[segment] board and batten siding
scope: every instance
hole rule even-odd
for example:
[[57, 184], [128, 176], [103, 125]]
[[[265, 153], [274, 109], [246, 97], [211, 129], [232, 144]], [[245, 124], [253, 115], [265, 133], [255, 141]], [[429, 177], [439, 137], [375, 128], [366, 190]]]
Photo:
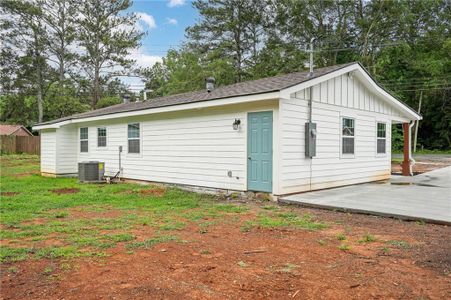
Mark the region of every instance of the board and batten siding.
[[[317, 124], [317, 142], [316, 155], [313, 159], [305, 158], [305, 124], [308, 120], [309, 89], [302, 90], [292, 95], [291, 99], [280, 99], [280, 168], [279, 172], [281, 194], [286, 194], [345, 185], [386, 179], [390, 176], [391, 166], [391, 122], [400, 115], [396, 109], [376, 96], [367, 88], [356, 79], [343, 75], [321, 83], [312, 87], [313, 92], [312, 121]], [[355, 122], [355, 155], [341, 155], [341, 121], [343, 117], [353, 118]], [[377, 139], [376, 134], [377, 122], [382, 122], [386, 124], [386, 154], [377, 154], [376, 143]]]
[[[105, 175], [113, 176], [119, 169], [119, 146], [123, 146], [122, 158], [123, 178], [159, 182], [243, 191], [247, 188], [246, 174], [247, 158], [247, 112], [260, 111], [278, 111], [278, 105], [276, 101], [236, 106], [212, 108], [208, 109], [159, 114], [97, 122], [93, 122], [78, 124], [78, 128], [88, 127], [89, 151], [81, 154], [79, 141], [76, 145], [78, 162], [92, 160], [105, 162]], [[140, 142], [141, 154], [129, 154], [127, 147], [127, 127], [128, 123], [140, 123]], [[97, 131], [98, 127], [105, 127], [107, 131], [107, 147], [97, 147]], [[232, 125], [235, 119], [241, 119], [241, 127], [239, 131], [233, 130]], [[79, 139], [79, 129], [77, 129], [77, 142]], [[228, 171], [232, 171], [232, 177], [228, 176]]]

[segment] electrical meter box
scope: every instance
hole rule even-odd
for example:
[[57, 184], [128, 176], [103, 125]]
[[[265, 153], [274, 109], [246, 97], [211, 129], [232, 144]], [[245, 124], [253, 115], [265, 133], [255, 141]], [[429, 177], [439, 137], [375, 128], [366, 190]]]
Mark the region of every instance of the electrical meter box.
[[311, 158], [316, 156], [316, 138], [317, 134], [316, 127], [316, 123], [311, 122], [307, 122], [306, 124], [305, 122], [305, 156]]

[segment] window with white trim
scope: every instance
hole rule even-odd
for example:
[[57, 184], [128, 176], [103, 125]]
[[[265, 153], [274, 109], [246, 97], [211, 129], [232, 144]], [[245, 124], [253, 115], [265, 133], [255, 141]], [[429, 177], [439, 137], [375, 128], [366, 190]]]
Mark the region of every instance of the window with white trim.
[[86, 127], [84, 128], [80, 128], [80, 152], [88, 152], [88, 128]]
[[377, 154], [385, 154], [386, 152], [386, 124], [384, 123], [379, 123], [378, 121], [377, 126]]
[[355, 120], [350, 118], [342, 118], [342, 154], [349, 154], [353, 155], [355, 151]]
[[140, 124], [138, 123], [130, 123], [132, 124], [128, 124], [128, 153], [140, 153]]
[[106, 127], [101, 127], [97, 128], [97, 146], [100, 147], [106, 147], [107, 145], [107, 131]]

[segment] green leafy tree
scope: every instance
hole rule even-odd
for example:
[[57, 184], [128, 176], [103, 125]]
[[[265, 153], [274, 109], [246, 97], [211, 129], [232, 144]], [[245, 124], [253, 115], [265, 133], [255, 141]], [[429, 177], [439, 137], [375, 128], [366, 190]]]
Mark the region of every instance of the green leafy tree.
[[118, 0], [114, 1], [106, 0], [85, 0], [78, 5], [76, 24], [78, 33], [77, 38], [77, 43], [83, 48], [84, 52], [81, 56], [81, 63], [83, 71], [90, 79], [92, 83], [92, 88], [91, 109], [96, 108], [98, 102], [101, 97], [102, 90], [101, 85], [111, 77], [113, 68], [117, 69], [120, 68], [128, 70], [132, 67], [134, 60], [126, 58], [130, 50], [138, 46], [143, 33], [134, 28], [138, 17], [134, 14], [125, 12], [131, 5], [130, 0]]

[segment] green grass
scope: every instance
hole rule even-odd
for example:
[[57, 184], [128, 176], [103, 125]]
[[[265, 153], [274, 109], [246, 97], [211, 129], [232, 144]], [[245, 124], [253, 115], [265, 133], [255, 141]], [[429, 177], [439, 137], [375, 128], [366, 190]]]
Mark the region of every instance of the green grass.
[[340, 249], [338, 250], [347, 251], [351, 249], [351, 248], [350, 246], [344, 243], [342, 243], [338, 248]]
[[160, 243], [164, 243], [172, 241], [178, 241], [179, 243], [180, 239], [176, 236], [172, 236], [168, 235], [166, 236], [160, 236], [144, 240], [145, 241], [139, 242], [134, 242], [126, 244], [126, 248], [129, 249], [143, 248], [148, 249]]
[[289, 227], [302, 229], [313, 230], [322, 229], [327, 226], [323, 223], [313, 220], [313, 217], [307, 214], [300, 216], [298, 214], [290, 212], [281, 212], [279, 213], [271, 213], [263, 214], [259, 215], [255, 221], [248, 221], [244, 223], [241, 227], [241, 231], [246, 232], [250, 231], [253, 227], [270, 228]]
[[[310, 215], [301, 215], [291, 212], [285, 212], [277, 206], [264, 206], [257, 215], [249, 211], [249, 207], [245, 205], [218, 202], [216, 197], [183, 191], [176, 188], [168, 188], [163, 196], [155, 196], [150, 193], [140, 193], [141, 190], [153, 189], [153, 186], [124, 183], [99, 185], [93, 184], [81, 184], [74, 178], [48, 178], [39, 175], [39, 157], [28, 155], [3, 155], [0, 160], [1, 172], [0, 188], [2, 192], [0, 204], [0, 261], [18, 261], [28, 259], [55, 258], [74, 258], [82, 256], [106, 256], [108, 249], [124, 244], [127, 250], [151, 248], [154, 244], [180, 240], [177, 236], [163, 234], [175, 231], [188, 230], [193, 223], [198, 226], [200, 233], [208, 233], [212, 225], [224, 223], [231, 224], [240, 224], [240, 218], [245, 215], [250, 218], [242, 226], [241, 231], [249, 231], [255, 228], [272, 228], [287, 227], [312, 230], [324, 228], [325, 224], [317, 221]], [[142, 241], [139, 237], [131, 233], [140, 228], [145, 228], [145, 232], [155, 232], [155, 236]], [[55, 194], [52, 189], [73, 188], [80, 192], [69, 194]], [[5, 192], [14, 192], [18, 194], [12, 195]]]
[[406, 249], [410, 249], [411, 247], [411, 246], [408, 242], [401, 240], [390, 240], [392, 241], [387, 241], [386, 243], [397, 248]]
[[366, 233], [368, 234], [363, 235], [362, 239], [359, 240], [360, 243], [367, 243], [376, 241], [376, 239], [373, 235]]
[[343, 241], [346, 240], [346, 235], [343, 233], [339, 233], [338, 235], [337, 233], [337, 238], [339, 241]]

